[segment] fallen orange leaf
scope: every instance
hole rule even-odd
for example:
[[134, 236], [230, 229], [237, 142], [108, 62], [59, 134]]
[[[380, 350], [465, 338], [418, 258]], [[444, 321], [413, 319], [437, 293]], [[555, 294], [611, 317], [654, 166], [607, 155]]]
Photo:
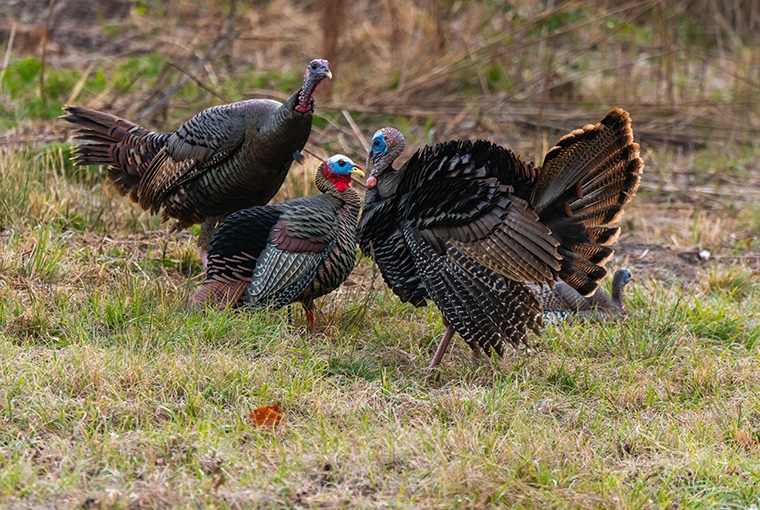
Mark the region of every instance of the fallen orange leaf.
[[274, 404], [257, 408], [253, 412], [249, 414], [249, 419], [252, 424], [257, 427], [265, 427], [274, 428], [279, 424], [282, 418], [283, 409], [278, 404], [274, 403]]

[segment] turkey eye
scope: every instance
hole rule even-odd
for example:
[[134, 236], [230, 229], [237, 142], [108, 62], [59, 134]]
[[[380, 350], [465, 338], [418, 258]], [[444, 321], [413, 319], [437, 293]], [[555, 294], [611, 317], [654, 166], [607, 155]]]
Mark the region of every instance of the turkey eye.
[[375, 139], [373, 142], [373, 146], [376, 147], [377, 147], [381, 144], [380, 143], [379, 139]]
[[343, 167], [347, 164], [346, 163], [344, 160], [340, 160], [338, 164], [339, 164], [339, 166]]
[[310, 67], [311, 67], [312, 70], [316, 70], [317, 67], [315, 63], [312, 63]]

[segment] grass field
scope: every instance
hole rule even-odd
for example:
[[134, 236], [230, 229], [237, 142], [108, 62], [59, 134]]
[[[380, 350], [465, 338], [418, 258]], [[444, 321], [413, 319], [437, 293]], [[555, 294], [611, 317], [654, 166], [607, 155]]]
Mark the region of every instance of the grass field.
[[[185, 314], [182, 306], [204, 277], [195, 245], [197, 228], [176, 234], [114, 192], [102, 169], [72, 167], [64, 127], [51, 119], [72, 95], [82, 105], [136, 114], [182, 73], [166, 66], [173, 45], [140, 10], [162, 5], [173, 35], [186, 46], [199, 43], [187, 33], [225, 18], [221, 5], [213, 18], [189, 15], [202, 7], [189, 0], [141, 3], [125, 21], [102, 21], [81, 34], [135, 47], [99, 59], [92, 69], [71, 50], [49, 56], [45, 92], [39, 93], [40, 55], [13, 54], [1, 83], [0, 131], [0, 506], [12, 508], [560, 508], [717, 508], [758, 509], [760, 496], [760, 145], [755, 68], [760, 50], [737, 31], [729, 46], [689, 46], [677, 54], [668, 79], [668, 58], [640, 61], [661, 42], [656, 8], [650, 23], [568, 5], [552, 15], [504, 10], [502, 3], [477, 2], [468, 11], [454, 3], [447, 25], [453, 33], [436, 66], [418, 60], [436, 26], [403, 2], [386, 2], [411, 48], [399, 74], [369, 65], [381, 57], [405, 53], [385, 40], [384, 24], [352, 25], [354, 45], [342, 50], [344, 80], [336, 79], [333, 99], [321, 110], [309, 148], [318, 156], [340, 151], [363, 161], [361, 140], [388, 123], [405, 130], [411, 148], [450, 137], [489, 137], [529, 157], [544, 152], [566, 130], [599, 120], [613, 105], [629, 108], [646, 165], [640, 193], [627, 209], [616, 255], [608, 268], [630, 267], [635, 279], [627, 288], [628, 318], [618, 323], [548, 327], [530, 349], [473, 365], [468, 347], [456, 336], [434, 383], [425, 382], [425, 371], [444, 328], [435, 306], [415, 310], [392, 296], [368, 258], [361, 257], [347, 284], [318, 302], [317, 331], [310, 333], [300, 306], [269, 313]], [[232, 101], [265, 88], [272, 97], [297, 87], [302, 54], [288, 53], [299, 41], [257, 41], [282, 58], [249, 76], [243, 63], [260, 57], [235, 50], [197, 69], [199, 80]], [[490, 36], [482, 21], [496, 12], [509, 14], [509, 26], [527, 35], [507, 44], [530, 44], [506, 66], [503, 53], [471, 51], [475, 68], [461, 68], [454, 56], [466, 39], [477, 45]], [[298, 2], [274, 2], [266, 7], [238, 6], [238, 23], [257, 25], [256, 37], [267, 38], [283, 23], [305, 28], [318, 14]], [[171, 106], [145, 121], [163, 128], [220, 99], [190, 80], [172, 99]], [[568, 97], [531, 93], [545, 75], [530, 73], [536, 61], [572, 85]], [[295, 167], [279, 199], [307, 194], [318, 157]], [[277, 428], [257, 427], [248, 418], [255, 408], [276, 403], [284, 409]], [[434, 96], [417, 79], [453, 75]], [[629, 58], [632, 66], [589, 72], [617, 55]], [[700, 71], [691, 57], [702, 51], [721, 56]], [[636, 78], [642, 98], [620, 84], [623, 71]], [[545, 44], [547, 32], [566, 34], [568, 46]], [[685, 20], [668, 15], [663, 20], [693, 30]], [[396, 90], [403, 99], [379, 108]], [[360, 49], [374, 48], [371, 59], [362, 62]], [[154, 38], [138, 41], [138, 28]]]

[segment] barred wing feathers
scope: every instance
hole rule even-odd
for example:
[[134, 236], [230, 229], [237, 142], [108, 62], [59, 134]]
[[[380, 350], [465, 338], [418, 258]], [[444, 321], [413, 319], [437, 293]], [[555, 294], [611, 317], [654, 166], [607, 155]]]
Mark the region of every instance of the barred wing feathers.
[[377, 264], [386, 283], [403, 302], [409, 302], [417, 307], [426, 305], [425, 299], [428, 295], [423, 282], [416, 269], [412, 255], [405, 242], [401, 224], [397, 219], [395, 209], [395, 203], [390, 200], [372, 203], [371, 196], [378, 191], [370, 188], [367, 192], [368, 198], [358, 225], [359, 240], [359, 246], [362, 252], [373, 259]]
[[527, 335], [529, 331], [538, 332], [541, 325], [541, 308], [536, 298], [524, 284], [490, 272], [452, 248], [453, 257], [437, 253], [412, 226], [404, 229], [405, 238], [430, 296], [452, 326], [474, 350], [482, 348], [489, 354], [492, 348], [501, 356], [507, 344], [528, 344]]
[[168, 138], [166, 145], [154, 160], [141, 181], [137, 192], [140, 207], [156, 212], [161, 206], [166, 195], [183, 183], [190, 180], [223, 161], [241, 146], [246, 137], [245, 114], [239, 103], [223, 105], [210, 108], [201, 112], [189, 120]]
[[266, 248], [269, 232], [279, 219], [282, 212], [282, 204], [254, 207], [236, 212], [229, 216], [217, 227], [209, 249], [209, 255], [205, 281], [188, 303], [190, 308], [201, 309], [211, 305], [220, 308], [239, 306], [244, 301], [246, 291], [262, 251]]
[[419, 231], [432, 247], [437, 245], [436, 238], [450, 242], [482, 265], [511, 279], [535, 281], [550, 281], [560, 269], [557, 247], [560, 242], [553, 238], [549, 229], [540, 223], [540, 219], [515, 192], [516, 184], [523, 191], [535, 174], [533, 168], [523, 164], [513, 153], [488, 142], [480, 141], [473, 143], [456, 141], [419, 151], [398, 173], [398, 216]]

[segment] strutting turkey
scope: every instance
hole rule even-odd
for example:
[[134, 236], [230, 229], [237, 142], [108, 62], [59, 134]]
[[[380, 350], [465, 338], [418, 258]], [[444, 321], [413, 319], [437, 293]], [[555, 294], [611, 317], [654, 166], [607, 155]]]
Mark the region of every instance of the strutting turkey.
[[323, 79], [332, 77], [327, 60], [312, 60], [306, 70], [301, 89], [293, 94], [283, 103], [266, 99], [253, 99], [209, 108], [198, 113], [172, 134], [154, 133], [131, 122], [106, 113], [74, 106], [63, 107], [68, 114], [61, 118], [78, 126], [72, 138], [77, 141], [74, 162], [78, 165], [108, 165], [108, 176], [121, 196], [129, 192], [133, 202], [137, 202], [142, 209], [156, 213], [162, 208], [162, 220], [177, 219], [174, 229], [179, 230], [197, 223], [202, 223], [198, 244], [205, 268], [208, 245], [218, 220], [237, 210], [269, 202], [281, 186], [294, 159], [302, 160], [301, 152], [310, 135], [314, 105], [313, 92]]
[[542, 168], [522, 162], [513, 152], [486, 141], [452, 141], [419, 150], [398, 170], [391, 165], [404, 149], [403, 135], [391, 127], [375, 132], [367, 158], [368, 188], [359, 229], [360, 249], [377, 263], [386, 282], [403, 301], [419, 306], [429, 297], [440, 307], [446, 328], [430, 368], [439, 364], [455, 330], [478, 355], [480, 348], [503, 354], [505, 344], [526, 344], [528, 331], [538, 332], [542, 323], [540, 303], [524, 282], [553, 283], [557, 277], [584, 296], [591, 296], [606, 273], [602, 266], [614, 254], [609, 245], [619, 236], [620, 227], [606, 225], [617, 221], [639, 186], [643, 166], [626, 111], [615, 108], [597, 125], [588, 125], [561, 138], [546, 155]]
[[614, 274], [612, 282], [611, 295], [607, 294], [604, 290], [599, 289], [591, 296], [585, 298], [570, 286], [560, 281], [552, 288], [547, 284], [528, 283], [529, 288], [535, 293], [544, 312], [543, 318], [547, 322], [555, 322], [565, 320], [580, 320], [599, 321], [613, 319], [625, 316], [627, 312], [623, 301], [624, 288], [632, 279], [630, 271], [626, 269], [618, 269]]
[[333, 291], [345, 281], [354, 266], [357, 246], [356, 227], [361, 202], [358, 194], [350, 185], [352, 175], [364, 176], [362, 169], [345, 156], [336, 154], [322, 164], [316, 174], [316, 186], [324, 194], [305, 197], [270, 205], [254, 207], [235, 212], [222, 221], [214, 233], [210, 248], [206, 279], [187, 305], [191, 309], [237, 307], [247, 303], [257, 309], [269, 307], [277, 309], [294, 302], [300, 302], [304, 307], [310, 326], [314, 327], [313, 303], [315, 299]]

